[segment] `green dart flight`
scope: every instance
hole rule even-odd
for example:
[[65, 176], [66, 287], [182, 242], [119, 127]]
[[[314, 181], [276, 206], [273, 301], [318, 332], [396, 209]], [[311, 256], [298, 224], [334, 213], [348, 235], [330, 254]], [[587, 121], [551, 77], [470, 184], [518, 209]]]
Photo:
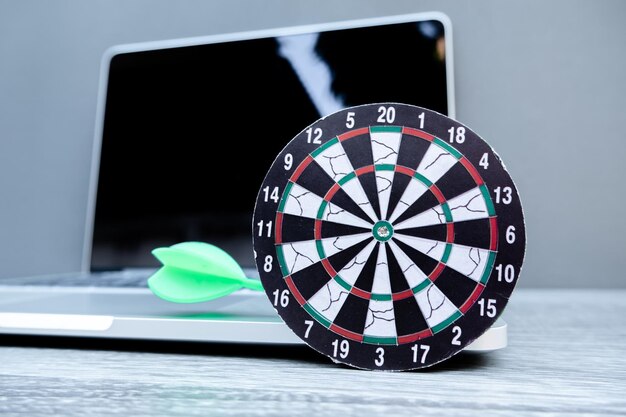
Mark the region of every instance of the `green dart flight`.
[[227, 253], [216, 246], [201, 242], [186, 242], [167, 247], [155, 248], [152, 253], [164, 266], [148, 279], [148, 286], [155, 295], [167, 301], [178, 303], [194, 303], [208, 301], [228, 295], [242, 288], [246, 288], [262, 292], [263, 288], [260, 281], [247, 278], [244, 272], [237, 262]]

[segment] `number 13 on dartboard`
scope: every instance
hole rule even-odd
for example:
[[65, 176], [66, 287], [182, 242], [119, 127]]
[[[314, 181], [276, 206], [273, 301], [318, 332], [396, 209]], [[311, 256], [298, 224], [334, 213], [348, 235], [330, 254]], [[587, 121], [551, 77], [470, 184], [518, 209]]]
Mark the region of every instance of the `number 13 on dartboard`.
[[401, 370], [430, 366], [454, 355], [485, 332], [502, 313], [519, 277], [525, 250], [525, 227], [520, 199], [512, 179], [490, 146], [468, 127], [439, 113], [418, 107], [396, 103], [380, 103], [349, 108], [330, 115], [305, 128], [280, 152], [260, 188], [254, 215], [254, 243], [258, 270], [269, 300], [287, 325], [306, 343], [333, 360], [364, 369]]

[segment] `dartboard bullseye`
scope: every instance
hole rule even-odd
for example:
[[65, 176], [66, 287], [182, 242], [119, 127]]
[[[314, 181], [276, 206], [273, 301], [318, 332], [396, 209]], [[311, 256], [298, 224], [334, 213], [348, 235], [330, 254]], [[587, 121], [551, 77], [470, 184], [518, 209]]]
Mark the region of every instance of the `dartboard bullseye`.
[[520, 199], [515, 186], [496, 153], [469, 128], [441, 114], [414, 106], [385, 102], [349, 108], [320, 119], [297, 135], [278, 155], [260, 188], [253, 220], [254, 246], [259, 274], [268, 297], [286, 324], [310, 346], [338, 362], [365, 369], [404, 370], [429, 366], [451, 357], [486, 331], [503, 311], [518, 279], [525, 253], [525, 227]]

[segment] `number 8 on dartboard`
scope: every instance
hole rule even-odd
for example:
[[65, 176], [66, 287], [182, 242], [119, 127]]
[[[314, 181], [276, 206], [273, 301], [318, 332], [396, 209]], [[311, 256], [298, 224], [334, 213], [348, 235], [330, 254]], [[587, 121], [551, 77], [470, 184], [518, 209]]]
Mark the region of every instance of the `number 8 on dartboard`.
[[518, 191], [495, 151], [471, 129], [444, 115], [419, 107], [395, 103], [381, 103], [348, 108], [318, 120], [295, 137], [276, 158], [261, 187], [254, 212], [253, 232], [257, 266], [265, 291], [281, 318], [305, 343], [336, 361], [365, 369], [404, 370], [430, 366], [454, 355], [485, 332], [502, 313], [519, 277], [525, 252], [525, 225]]

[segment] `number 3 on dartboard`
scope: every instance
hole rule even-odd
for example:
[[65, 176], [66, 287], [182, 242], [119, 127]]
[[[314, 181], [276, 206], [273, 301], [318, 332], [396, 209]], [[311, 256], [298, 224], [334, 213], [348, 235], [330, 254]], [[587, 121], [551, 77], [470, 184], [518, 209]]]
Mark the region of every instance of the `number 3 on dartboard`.
[[377, 357], [374, 362], [376, 366], [380, 367], [381, 366], [384, 364], [384, 356], [385, 352], [383, 348], [382, 347], [378, 347], [376, 350]]

